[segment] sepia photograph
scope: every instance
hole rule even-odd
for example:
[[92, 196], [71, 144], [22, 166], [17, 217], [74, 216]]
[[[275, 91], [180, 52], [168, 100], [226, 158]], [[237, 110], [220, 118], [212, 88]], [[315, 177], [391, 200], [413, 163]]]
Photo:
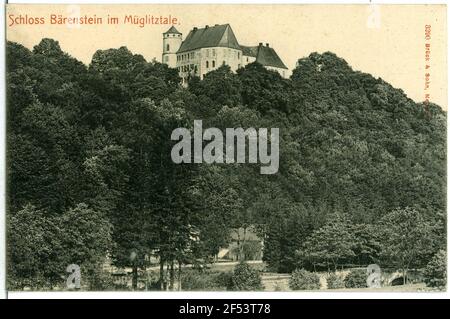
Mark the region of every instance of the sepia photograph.
[[[11, 292], [271, 292], [320, 293], [442, 293], [447, 291], [447, 5], [437, 4], [397, 5], [368, 3], [356, 4], [5, 4], [5, 169], [6, 291]], [[189, 313], [189, 303], [178, 312]]]

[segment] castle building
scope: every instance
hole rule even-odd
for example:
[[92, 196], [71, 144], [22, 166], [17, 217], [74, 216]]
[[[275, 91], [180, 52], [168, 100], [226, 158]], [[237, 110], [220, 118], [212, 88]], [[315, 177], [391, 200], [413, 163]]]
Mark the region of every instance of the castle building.
[[256, 61], [268, 69], [276, 71], [283, 77], [288, 77], [288, 69], [274, 50], [267, 42], [264, 46], [262, 42], [257, 46], [243, 46], [239, 44], [230, 25], [225, 23], [224, 25], [206, 26], [203, 28], [194, 27], [183, 42], [182, 34], [173, 26], [163, 34], [163, 45], [162, 62], [173, 68], [177, 68], [182, 79], [183, 85], [187, 84], [189, 76], [198, 76], [202, 79], [209, 72], [216, 69], [225, 63], [234, 71], [248, 64]]

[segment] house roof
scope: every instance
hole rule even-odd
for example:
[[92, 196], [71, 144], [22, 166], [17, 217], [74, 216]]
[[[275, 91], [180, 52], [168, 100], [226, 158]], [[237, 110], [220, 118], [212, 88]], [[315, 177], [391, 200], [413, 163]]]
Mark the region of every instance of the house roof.
[[171, 26], [167, 31], [162, 34], [182, 34], [173, 26]]
[[242, 53], [245, 57], [246, 56], [256, 57], [258, 52], [258, 46], [242, 46], [241, 44]]
[[258, 49], [258, 53], [255, 61], [265, 66], [270, 66], [279, 68], [288, 69], [284, 63], [282, 61], [274, 49], [268, 46], [259, 45]]
[[288, 69], [276, 52], [273, 48], [269, 47], [267, 43], [265, 47], [262, 43], [257, 46], [251, 46], [253, 47], [245, 46], [241, 46], [244, 56], [256, 57], [256, 62], [257, 62], [264, 66], [268, 66], [286, 69]]
[[207, 26], [204, 28], [199, 29], [195, 28], [191, 30], [186, 38], [182, 43], [177, 53], [208, 47], [225, 47], [237, 49], [241, 49], [241, 48], [229, 24], [225, 24], [223, 25]]

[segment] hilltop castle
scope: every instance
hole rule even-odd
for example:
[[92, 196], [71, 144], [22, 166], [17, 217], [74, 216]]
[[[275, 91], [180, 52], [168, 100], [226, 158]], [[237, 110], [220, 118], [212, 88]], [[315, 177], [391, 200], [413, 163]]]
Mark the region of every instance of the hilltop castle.
[[288, 77], [288, 69], [279, 57], [274, 49], [270, 47], [267, 42], [264, 46], [262, 42], [257, 46], [243, 46], [239, 44], [229, 23], [224, 25], [206, 26], [203, 28], [194, 27], [183, 42], [182, 34], [173, 26], [163, 34], [163, 45], [162, 62], [173, 68], [177, 68], [182, 79], [183, 86], [187, 84], [189, 75], [195, 75], [203, 79], [205, 74], [219, 67], [224, 64], [230, 66], [231, 70], [235, 71], [249, 63], [258, 62], [268, 69], [277, 71], [282, 77]]

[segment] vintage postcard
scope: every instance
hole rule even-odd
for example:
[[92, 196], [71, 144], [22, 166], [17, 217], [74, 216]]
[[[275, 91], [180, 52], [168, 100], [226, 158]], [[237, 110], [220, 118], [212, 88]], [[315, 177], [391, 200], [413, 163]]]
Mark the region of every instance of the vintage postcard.
[[447, 53], [447, 7], [443, 5], [419, 5], [201, 4], [145, 5], [7, 4], [6, 9], [6, 281], [8, 291], [225, 291], [418, 292], [446, 291], [447, 277], [446, 193]]

